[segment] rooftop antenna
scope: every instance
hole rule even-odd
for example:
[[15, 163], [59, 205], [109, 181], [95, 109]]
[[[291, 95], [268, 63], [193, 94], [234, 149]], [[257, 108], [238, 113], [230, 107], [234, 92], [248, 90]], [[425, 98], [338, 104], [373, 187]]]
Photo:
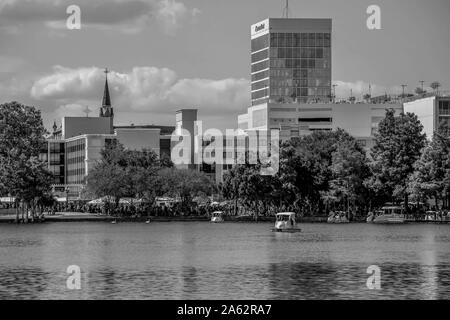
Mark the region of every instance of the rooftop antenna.
[[286, 4], [283, 11], [283, 18], [289, 18], [289, 0], [286, 0]]
[[422, 84], [421, 85], [422, 95], [424, 92], [424, 85], [425, 81], [422, 80], [418, 82]]
[[405, 96], [405, 88], [408, 86], [405, 84], [400, 85], [402, 86], [402, 97], [404, 100]]

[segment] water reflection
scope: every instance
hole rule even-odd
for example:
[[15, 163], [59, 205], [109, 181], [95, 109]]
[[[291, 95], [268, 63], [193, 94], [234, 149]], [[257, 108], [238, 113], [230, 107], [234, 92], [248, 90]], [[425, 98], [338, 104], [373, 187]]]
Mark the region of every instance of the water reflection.
[[[294, 264], [271, 264], [267, 266], [237, 267], [220, 270], [213, 270], [191, 267], [179, 269], [135, 271], [131, 270], [114, 271], [109, 268], [90, 272], [86, 286], [79, 291], [69, 291], [61, 286], [65, 279], [63, 274], [46, 272], [40, 269], [28, 268], [21, 270], [1, 269], [0, 292], [0, 299], [86, 299], [220, 299], [386, 299], [448, 299], [450, 292], [448, 280], [450, 275], [449, 266], [389, 265], [382, 265], [382, 291], [368, 290], [365, 285], [366, 280], [365, 267], [356, 265], [331, 265], [296, 263]], [[180, 280], [183, 284], [181, 292], [177, 284]], [[433, 275], [430, 279], [427, 274]]]
[[[377, 228], [365, 225], [355, 226], [304, 225], [302, 234], [275, 234], [268, 232], [270, 224], [226, 224], [222, 225], [173, 223], [148, 226], [129, 224], [120, 227], [90, 224], [54, 224], [31, 229], [2, 229], [0, 236], [0, 299], [294, 299], [450, 299], [450, 238], [446, 235], [450, 229], [439, 226], [411, 226], [400, 228]], [[79, 264], [82, 270], [82, 289], [73, 291], [66, 289], [66, 269], [69, 264]], [[374, 264], [381, 268], [381, 290], [370, 290], [366, 287], [367, 267]]]

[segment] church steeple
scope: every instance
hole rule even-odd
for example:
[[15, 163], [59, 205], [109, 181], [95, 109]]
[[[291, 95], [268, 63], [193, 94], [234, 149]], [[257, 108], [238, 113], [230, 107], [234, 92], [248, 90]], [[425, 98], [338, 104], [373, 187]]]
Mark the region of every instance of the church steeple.
[[110, 97], [108, 81], [108, 74], [110, 71], [106, 68], [104, 72], [105, 72], [106, 76], [104, 91], [102, 103], [102, 106], [100, 110], [100, 117], [113, 117], [113, 109], [111, 105], [111, 101]]

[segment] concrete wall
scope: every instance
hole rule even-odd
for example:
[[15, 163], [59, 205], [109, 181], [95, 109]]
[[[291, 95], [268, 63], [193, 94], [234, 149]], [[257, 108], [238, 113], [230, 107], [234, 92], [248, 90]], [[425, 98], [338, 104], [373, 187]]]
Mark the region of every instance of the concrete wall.
[[332, 116], [333, 120], [333, 129], [341, 128], [349, 132], [352, 136], [359, 137], [371, 137], [371, 106], [369, 105], [347, 104], [349, 105], [342, 105], [342, 107], [337, 105], [333, 108]]
[[404, 104], [404, 111], [406, 112], [413, 113], [417, 115], [419, 120], [424, 127], [424, 131], [426, 134], [428, 139], [432, 139], [434, 131], [437, 129], [437, 114], [436, 97], [430, 97], [410, 102]]
[[105, 136], [97, 135], [89, 135], [87, 136], [86, 137], [86, 176], [88, 175], [90, 170], [94, 167], [97, 162], [101, 160], [101, 151], [104, 149], [105, 145]]
[[248, 119], [249, 117], [247, 112], [246, 114], [238, 115], [238, 128], [239, 128], [244, 130], [249, 128]]
[[62, 134], [65, 139], [71, 138], [77, 136], [89, 134], [112, 134], [111, 129], [111, 118], [91, 117], [64, 117], [62, 120]]
[[159, 157], [160, 153], [160, 129], [116, 129], [116, 135], [119, 142], [123, 144], [125, 148], [132, 150], [136, 150], [149, 149], [153, 150]]

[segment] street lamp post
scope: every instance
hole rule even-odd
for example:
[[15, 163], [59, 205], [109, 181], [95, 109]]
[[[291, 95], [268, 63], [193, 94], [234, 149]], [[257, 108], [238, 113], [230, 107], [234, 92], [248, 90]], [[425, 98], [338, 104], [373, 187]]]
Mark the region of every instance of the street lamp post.
[[69, 191], [70, 191], [69, 187], [66, 187], [65, 191], [66, 195], [66, 210], [68, 210], [69, 198]]

